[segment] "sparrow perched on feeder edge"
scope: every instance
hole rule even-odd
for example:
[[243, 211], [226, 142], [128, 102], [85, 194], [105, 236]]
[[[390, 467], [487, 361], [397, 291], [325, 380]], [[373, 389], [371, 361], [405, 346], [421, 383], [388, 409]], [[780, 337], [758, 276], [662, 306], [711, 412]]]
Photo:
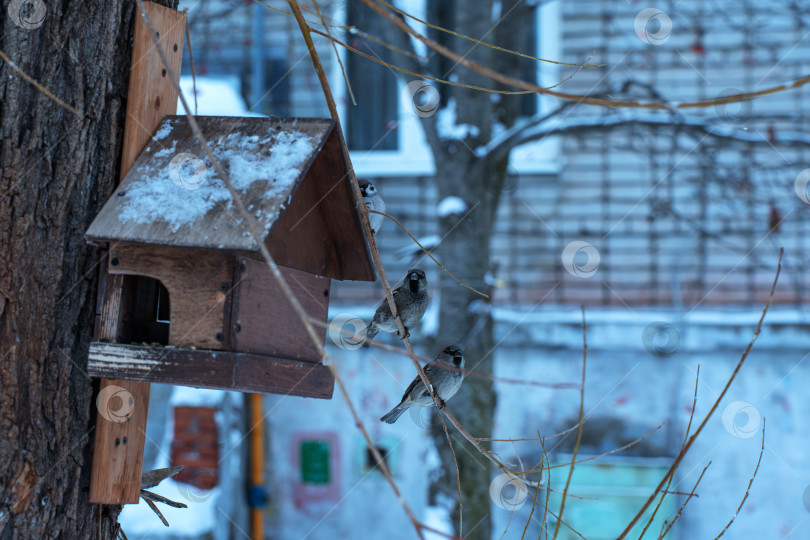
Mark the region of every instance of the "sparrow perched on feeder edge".
[[[426, 277], [423, 270], [416, 268], [409, 270], [401, 285], [392, 291], [399, 316], [406, 331], [405, 337], [409, 336], [409, 332], [422, 318], [428, 306], [429, 300]], [[368, 348], [374, 337], [380, 331], [391, 333], [399, 332], [386, 297], [378, 306], [372, 319], [366, 328], [362, 346]]]
[[[364, 203], [367, 209], [381, 212], [385, 212], [386, 207], [383, 199], [373, 184], [368, 179], [358, 179], [359, 184], [363, 198]], [[381, 227], [384, 220], [384, 216], [370, 212], [368, 215], [370, 225], [375, 235]]]
[[[464, 376], [464, 372], [447, 369], [443, 366], [452, 366], [463, 370], [464, 366], [463, 349], [459, 344], [447, 347], [440, 352], [436, 360], [424, 366], [424, 372], [441, 401], [441, 406], [458, 392], [462, 384]], [[413, 406], [429, 406], [433, 404], [431, 392], [425, 388], [424, 383], [418, 374], [406, 390], [400, 403], [380, 419], [383, 422], [392, 424], [408, 409]]]

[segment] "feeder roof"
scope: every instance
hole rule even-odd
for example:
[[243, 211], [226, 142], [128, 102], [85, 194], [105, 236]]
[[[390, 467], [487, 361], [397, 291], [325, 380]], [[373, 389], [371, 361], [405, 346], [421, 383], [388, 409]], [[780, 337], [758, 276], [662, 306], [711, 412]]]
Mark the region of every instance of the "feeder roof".
[[[325, 261], [319, 271], [314, 271], [311, 264], [289, 266], [340, 279], [375, 279], [345, 161], [333, 119], [299, 119], [224, 117], [195, 117], [199, 127], [215, 156], [227, 172], [233, 185], [262, 235], [261, 242], [267, 242], [268, 237], [285, 235], [303, 241], [331, 242], [326, 248], [341, 267], [340, 255], [359, 257], [363, 262], [352, 272], [327, 271]], [[260, 246], [251, 235], [228, 190], [194, 135], [185, 116], [167, 116], [86, 233], [88, 240], [99, 242], [121, 241], [181, 247], [256, 252]], [[286, 221], [292, 221], [283, 231], [276, 231], [279, 220], [292, 207], [297, 207]], [[297, 249], [317, 248], [298, 244]]]

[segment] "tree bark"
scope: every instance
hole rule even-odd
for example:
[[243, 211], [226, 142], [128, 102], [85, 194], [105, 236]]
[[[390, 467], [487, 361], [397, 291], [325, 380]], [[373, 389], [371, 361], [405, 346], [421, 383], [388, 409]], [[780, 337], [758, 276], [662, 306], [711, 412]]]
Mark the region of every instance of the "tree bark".
[[[439, 233], [442, 240], [438, 253], [440, 259], [463, 281], [481, 291], [489, 290], [484, 278], [491, 269], [490, 246], [495, 217], [507, 172], [508, 154], [496, 160], [482, 159], [473, 150], [491, 140], [495, 121], [510, 127], [518, 117], [520, 96], [504, 96], [454, 86], [447, 94], [455, 101], [456, 123], [475, 126], [478, 130], [461, 140], [442, 139], [434, 118], [422, 123], [434, 155], [439, 201], [449, 196], [461, 197], [471, 211], [466, 217], [456, 215], [439, 218]], [[442, 273], [439, 286], [441, 291], [440, 326], [435, 350], [470, 337], [465, 350], [466, 368], [489, 375], [493, 375], [493, 353], [495, 347], [491, 317], [486, 313], [483, 328], [471, 335], [482, 314], [470, 312], [469, 305], [484, 298]], [[459, 531], [460, 505], [454, 505], [451, 515], [456, 534], [470, 540], [488, 540], [492, 537], [491, 506], [489, 487], [493, 475], [490, 462], [473, 448], [461, 449], [467, 442], [451, 428], [460, 479], [463, 526]], [[475, 2], [454, 2], [455, 31], [507, 48], [526, 49], [519, 41], [525, 36], [531, 22], [531, 10], [519, 0], [501, 1], [501, 13], [493, 19], [493, 1], [479, 0]], [[470, 377], [448, 406], [469, 433], [477, 437], [491, 437], [496, 400], [491, 380]], [[430, 432], [441, 458], [441, 469], [433, 472], [429, 497], [431, 504], [443, 505], [459, 498], [454, 461], [441, 424], [436, 420]], [[468, 41], [456, 40], [448, 45], [467, 58], [483, 65], [497, 65], [505, 72], [519, 72], [520, 59]], [[463, 83], [492, 88], [492, 81], [473, 71], [458, 66], [453, 71]]]
[[[0, 63], [0, 427], [0, 538], [111, 538], [120, 507], [105, 507], [100, 520], [98, 506], [89, 504], [88, 495], [95, 413], [92, 381], [86, 376], [87, 354], [94, 322], [99, 252], [85, 243], [84, 232], [114, 188], [118, 177], [135, 9], [134, 1], [46, 2], [31, 0], [22, 10], [23, 18], [45, 8], [41, 24], [18, 25], [4, 1], [0, 48], [15, 65], [76, 111], [72, 113], [19, 75], [6, 61]], [[176, 8], [177, 0], [165, 0], [160, 3]]]

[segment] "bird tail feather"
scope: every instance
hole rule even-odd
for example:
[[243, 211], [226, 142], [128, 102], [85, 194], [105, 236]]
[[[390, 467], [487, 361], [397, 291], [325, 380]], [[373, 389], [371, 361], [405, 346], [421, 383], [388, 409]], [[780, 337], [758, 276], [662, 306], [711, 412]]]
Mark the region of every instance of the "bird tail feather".
[[369, 330], [366, 334], [366, 335], [363, 341], [363, 348], [369, 348], [373, 340], [377, 333], [377, 331], [373, 331]]
[[398, 405], [386, 414], [380, 419], [381, 421], [390, 424], [392, 424], [409, 408]]

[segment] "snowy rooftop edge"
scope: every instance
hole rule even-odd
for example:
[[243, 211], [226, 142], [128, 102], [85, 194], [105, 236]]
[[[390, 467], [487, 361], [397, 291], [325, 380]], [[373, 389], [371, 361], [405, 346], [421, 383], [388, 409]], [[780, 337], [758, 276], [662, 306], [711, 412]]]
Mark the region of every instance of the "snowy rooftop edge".
[[[634, 308], [635, 314], [624, 308], [590, 308], [586, 307], [586, 321], [588, 325], [601, 324], [646, 325], [651, 321], [674, 322], [683, 322], [695, 324], [730, 326], [756, 326], [762, 313], [762, 308], [739, 309], [731, 307], [726, 309], [705, 309], [688, 313], [678, 310]], [[527, 309], [495, 307], [492, 311], [495, 322], [508, 322], [526, 324], [564, 324], [581, 325], [582, 317], [579, 308], [561, 308]], [[762, 326], [778, 324], [810, 324], [810, 315], [793, 308], [770, 307]], [[330, 320], [336, 315], [349, 313], [367, 319], [371, 317], [375, 306], [339, 305], [333, 303], [330, 307], [328, 316]]]

